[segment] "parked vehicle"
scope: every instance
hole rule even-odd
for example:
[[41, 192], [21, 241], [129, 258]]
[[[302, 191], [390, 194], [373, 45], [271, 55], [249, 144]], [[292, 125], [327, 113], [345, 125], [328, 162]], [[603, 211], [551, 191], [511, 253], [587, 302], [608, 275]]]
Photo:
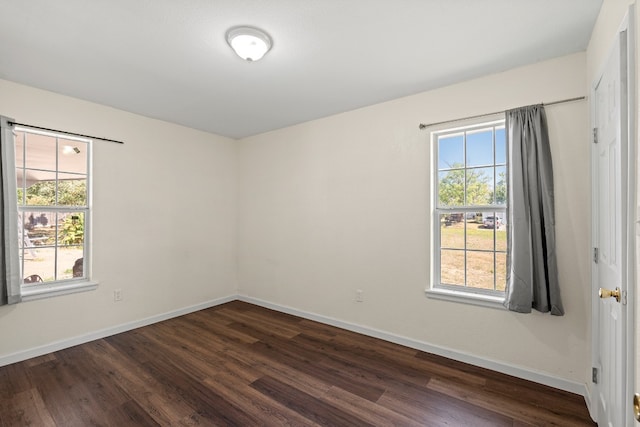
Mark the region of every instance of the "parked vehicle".
[[461, 213], [453, 213], [446, 216], [445, 215], [444, 222], [445, 226], [450, 226], [454, 224], [454, 223], [458, 223], [462, 221], [463, 219], [463, 214]]
[[483, 222], [483, 226], [486, 228], [498, 228], [502, 225], [502, 221], [499, 217], [489, 216], [485, 218]]

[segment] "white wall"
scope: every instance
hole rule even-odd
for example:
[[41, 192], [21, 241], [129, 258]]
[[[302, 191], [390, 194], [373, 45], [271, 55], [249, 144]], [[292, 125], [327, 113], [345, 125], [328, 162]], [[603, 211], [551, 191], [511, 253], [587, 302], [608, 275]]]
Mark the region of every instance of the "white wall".
[[[537, 313], [528, 315], [426, 298], [424, 291], [429, 284], [430, 232], [428, 224], [430, 168], [428, 132], [417, 129], [420, 122], [434, 122], [585, 95], [586, 59], [582, 53], [541, 63], [252, 137], [240, 141], [239, 166], [239, 292], [249, 297], [381, 331], [582, 384], [587, 381], [590, 363], [588, 359], [589, 292], [589, 166], [588, 107], [585, 101], [547, 107], [554, 160], [559, 275], [566, 314], [563, 318]], [[364, 290], [364, 303], [354, 302], [356, 288]]]
[[[93, 276], [101, 283], [95, 291], [0, 307], [0, 358], [50, 344], [231, 295], [236, 295], [236, 225], [237, 149], [233, 140], [0, 80], [0, 113], [19, 122], [95, 135], [125, 141], [124, 145], [98, 141], [94, 145]], [[121, 288], [124, 300], [114, 304], [112, 291]]]

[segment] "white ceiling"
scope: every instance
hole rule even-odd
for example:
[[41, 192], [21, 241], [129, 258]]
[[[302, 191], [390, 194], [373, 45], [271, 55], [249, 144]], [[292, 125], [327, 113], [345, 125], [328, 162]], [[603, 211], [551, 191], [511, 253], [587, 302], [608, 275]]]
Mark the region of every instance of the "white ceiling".
[[[542, 60], [585, 50], [603, 0], [92, 0], [3, 0], [0, 16], [0, 78], [40, 88], [234, 138], [243, 137], [342, 112]], [[275, 46], [260, 62], [250, 63], [237, 58], [226, 43], [225, 32], [231, 27], [244, 24], [260, 27], [271, 35]]]

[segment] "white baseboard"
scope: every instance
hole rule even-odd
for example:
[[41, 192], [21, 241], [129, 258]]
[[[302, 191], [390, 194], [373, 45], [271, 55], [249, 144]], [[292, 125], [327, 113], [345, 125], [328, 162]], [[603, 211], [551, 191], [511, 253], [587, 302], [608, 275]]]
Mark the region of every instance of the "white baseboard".
[[597, 408], [594, 403], [593, 399], [592, 388], [588, 386], [585, 386], [585, 390], [584, 397], [589, 413], [592, 419], [593, 420], [597, 422]]
[[549, 374], [489, 359], [420, 341], [383, 331], [296, 309], [243, 295], [231, 295], [169, 312], [134, 321], [41, 346], [0, 357], [0, 367], [43, 355], [88, 342], [131, 330], [176, 317], [236, 300], [240, 300], [256, 305], [308, 319], [380, 339], [466, 363], [517, 377], [584, 396], [589, 408], [591, 401], [586, 385], [575, 382], [557, 378]]
[[253, 304], [333, 326], [387, 341], [473, 365], [552, 387], [587, 397], [587, 386], [583, 384], [558, 378], [546, 373], [525, 368], [489, 359], [420, 341], [379, 330], [304, 311], [243, 295], [239, 295], [237, 299]]
[[0, 357], [0, 367], [71, 347], [81, 344], [138, 328], [180, 316], [235, 300], [237, 299], [237, 295], [232, 295], [224, 297], [157, 315], [89, 333], [71, 338], [58, 341], [52, 343], [7, 355]]

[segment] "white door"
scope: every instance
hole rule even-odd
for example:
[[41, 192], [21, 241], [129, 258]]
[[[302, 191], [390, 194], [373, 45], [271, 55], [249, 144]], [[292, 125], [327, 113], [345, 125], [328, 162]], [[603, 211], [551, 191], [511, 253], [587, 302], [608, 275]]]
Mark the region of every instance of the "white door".
[[[626, 308], [625, 304], [626, 292], [627, 246], [627, 146], [627, 95], [626, 32], [621, 32], [610, 54], [602, 75], [595, 88], [594, 97], [595, 143], [593, 147], [594, 182], [593, 186], [594, 204], [593, 220], [594, 244], [597, 249], [594, 259], [594, 293], [602, 289], [602, 296], [594, 302], [597, 338], [594, 363], [598, 369], [597, 388], [598, 426], [620, 427], [625, 425], [627, 405], [626, 386]], [[615, 296], [616, 288], [620, 293], [619, 301]]]

